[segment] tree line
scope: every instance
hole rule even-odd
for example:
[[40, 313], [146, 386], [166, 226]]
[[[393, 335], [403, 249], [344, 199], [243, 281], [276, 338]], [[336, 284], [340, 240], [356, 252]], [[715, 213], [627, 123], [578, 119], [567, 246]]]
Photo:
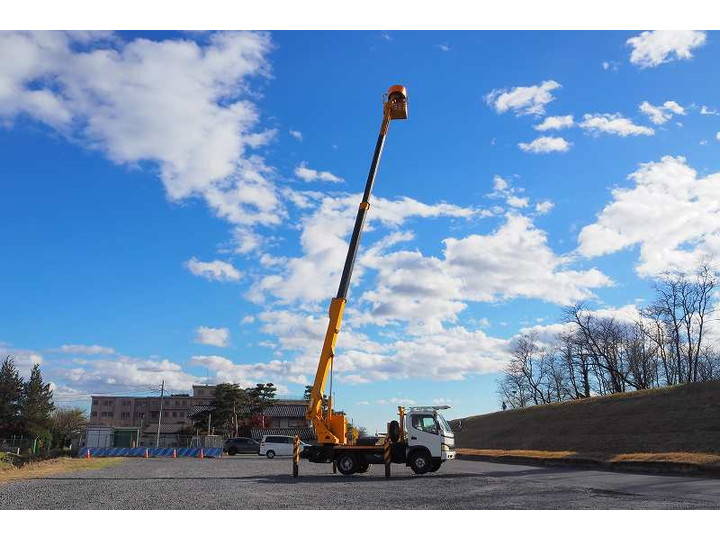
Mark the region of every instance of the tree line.
[[81, 433], [87, 422], [87, 418], [83, 410], [77, 409], [56, 408], [53, 401], [53, 392], [49, 383], [44, 383], [39, 363], [34, 365], [27, 380], [23, 379], [16, 367], [13, 356], [7, 355], [0, 367], [0, 439], [30, 439], [39, 441], [38, 447], [48, 448], [53, 447], [63, 448], [69, 445], [71, 439]]
[[209, 429], [216, 434], [220, 434], [229, 437], [247, 436], [251, 427], [262, 427], [263, 419], [263, 412], [277, 401], [275, 397], [277, 389], [273, 383], [259, 383], [252, 387], [242, 388], [236, 383], [224, 383], [216, 385], [213, 401], [208, 409], [197, 414], [193, 417], [194, 429], [203, 433], [207, 433]]
[[603, 316], [588, 309], [587, 305], [580, 303], [565, 309], [562, 320], [566, 329], [548, 343], [534, 331], [518, 337], [511, 345], [511, 359], [498, 382], [498, 396], [504, 407], [516, 408], [623, 392], [720, 379], [720, 351], [716, 344], [708, 342], [708, 329], [714, 313], [713, 294], [717, 284], [717, 274], [706, 265], [692, 273], [665, 273], [654, 284], [654, 299], [631, 320], [620, 319], [614, 316]]

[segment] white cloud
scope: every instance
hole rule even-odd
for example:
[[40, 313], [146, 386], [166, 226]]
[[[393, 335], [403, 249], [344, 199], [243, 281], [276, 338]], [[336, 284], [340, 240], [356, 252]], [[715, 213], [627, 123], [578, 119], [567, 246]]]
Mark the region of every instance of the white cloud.
[[272, 139], [275, 131], [258, 129], [259, 113], [249, 98], [249, 79], [270, 73], [266, 58], [271, 46], [269, 35], [263, 33], [225, 32], [211, 34], [203, 46], [189, 39], [169, 39], [158, 41], [140, 38], [125, 42], [120, 36], [108, 41], [108, 34], [51, 32], [5, 32], [0, 35], [0, 49], [8, 53], [0, 67], [0, 119], [11, 121], [24, 114], [55, 129], [70, 140], [101, 152], [116, 164], [139, 165], [149, 164], [157, 168], [169, 198], [175, 201], [200, 195], [220, 217], [239, 223], [276, 223], [282, 210], [262, 159], [248, 153]]
[[666, 109], [671, 111], [676, 114], [681, 115], [685, 115], [685, 109], [675, 101], [669, 100], [664, 103], [663, 106]]
[[362, 294], [361, 303], [368, 303], [370, 308], [364, 315], [355, 317], [356, 323], [382, 325], [402, 321], [409, 325], [406, 331], [411, 336], [443, 331], [444, 323], [456, 323], [469, 302], [491, 302], [520, 298], [533, 298], [560, 304], [567, 304], [593, 296], [593, 289], [610, 285], [612, 281], [598, 270], [572, 270], [567, 267], [573, 262], [569, 256], [557, 255], [548, 247], [546, 234], [535, 227], [528, 217], [510, 213], [502, 226], [489, 234], [445, 239], [443, 257], [426, 256], [418, 251], [401, 251], [385, 254], [381, 252], [363, 258], [363, 263], [377, 272], [377, 281]]
[[248, 227], [235, 227], [232, 234], [233, 240], [233, 251], [238, 254], [245, 254], [256, 251], [264, 244], [264, 237], [259, 233]]
[[[385, 344], [373, 341], [352, 328], [356, 320], [355, 313], [349, 313], [346, 317], [336, 352], [334, 372], [337, 380], [345, 383], [356, 384], [397, 379], [460, 380], [473, 373], [495, 373], [507, 360], [507, 340], [488, 337], [483, 331], [469, 331], [461, 327], [441, 328], [416, 335], [401, 333], [391, 343]], [[266, 323], [264, 330], [279, 342], [283, 354], [290, 354], [293, 358], [288, 361], [277, 361], [272, 368], [288, 380], [309, 380], [315, 373], [320, 344], [327, 324], [327, 316], [305, 316], [287, 311], [265, 312], [261, 317]], [[233, 373], [237, 368], [216, 358], [215, 363], [224, 372]], [[247, 367], [240, 370], [251, 370]]]
[[319, 181], [323, 181], [337, 183], [343, 182], [343, 179], [327, 171], [320, 171], [308, 168], [306, 162], [303, 162], [295, 168], [294, 172], [296, 176], [306, 182]]
[[59, 351], [64, 353], [79, 354], [83, 355], [114, 354], [115, 352], [113, 348], [97, 345], [64, 344], [59, 349]]
[[610, 70], [613, 71], [617, 71], [619, 63], [614, 61], [603, 61], [601, 64], [602, 68], [606, 71]]
[[547, 214], [556, 205], [551, 201], [547, 200], [536, 203], [535, 207], [535, 211], [540, 214]]
[[245, 325], [246, 324], [250, 324], [254, 322], [255, 321], [255, 317], [251, 315], [245, 315], [241, 320], [241, 324]]
[[450, 47], [450, 46], [444, 43], [440, 44], [438, 44], [437, 47], [438, 48], [442, 51], [445, 52], [449, 52], [451, 48]]
[[712, 109], [704, 105], [702, 105], [700, 110], [700, 114], [703, 115], [720, 115], [716, 109]]
[[198, 377], [184, 372], [182, 366], [166, 359], [141, 359], [124, 356], [119, 356], [112, 359], [94, 359], [81, 362], [77, 368], [56, 368], [53, 373], [63, 380], [63, 384], [70, 385], [78, 391], [95, 394], [115, 394], [125, 392], [149, 391], [149, 385], [159, 386], [164, 380], [166, 391], [189, 391], [193, 385], [205, 381], [204, 377]]
[[574, 120], [572, 115], [566, 115], [564, 116], [551, 116], [547, 117], [539, 124], [533, 126], [535, 130], [541, 131], [565, 129], [574, 126]]
[[566, 304], [592, 296], [592, 289], [611, 285], [613, 281], [596, 269], [584, 270], [571, 270], [566, 268], [572, 261], [571, 257], [555, 254], [547, 244], [546, 232], [536, 228], [528, 217], [510, 213], [502, 226], [489, 235], [473, 235], [459, 239], [450, 238], [445, 240], [445, 260], [451, 274], [462, 279], [462, 299], [486, 302], [519, 297], [536, 298], [560, 304]]
[[287, 388], [277, 381], [285, 381], [297, 384], [307, 384], [307, 379], [304, 374], [298, 373], [294, 363], [274, 360], [251, 364], [238, 364], [225, 357], [216, 355], [207, 356], [192, 356], [191, 364], [205, 367], [214, 372], [213, 380], [217, 383], [235, 383], [245, 387], [251, 386], [257, 383], [274, 382], [280, 394], [287, 394]]
[[217, 260], [206, 262], [200, 261], [194, 257], [184, 263], [186, 267], [192, 274], [209, 280], [222, 281], [237, 281], [242, 277], [242, 273], [229, 263], [223, 261]]
[[218, 347], [227, 347], [229, 343], [230, 332], [228, 328], [217, 328], [201, 326], [196, 329], [195, 343], [210, 345]]
[[417, 401], [407, 398], [394, 397], [387, 399], [379, 399], [374, 403], [381, 405], [397, 405], [412, 406], [417, 404]]
[[529, 198], [525, 197], [519, 197], [512, 195], [507, 198], [507, 202], [511, 207], [516, 208], [526, 208], [529, 204]]
[[716, 133], [716, 140], [720, 141], [720, 131]]
[[647, 135], [654, 135], [654, 129], [644, 126], [640, 126], [635, 124], [630, 120], [617, 113], [615, 114], [584, 114], [582, 122], [578, 125], [592, 134], [605, 133], [614, 134], [624, 137], [628, 136]]
[[640, 111], [647, 115], [654, 124], [659, 125], [666, 123], [670, 119], [672, 118], [673, 114], [684, 115], [686, 114], [684, 108], [674, 101], [667, 101], [661, 106], [654, 106], [645, 100], [639, 107]]
[[0, 364], [8, 356], [13, 357], [15, 366], [22, 376], [28, 376], [34, 364], [43, 364], [44, 360], [42, 354], [36, 351], [32, 350], [12, 348], [8, 347], [4, 344], [0, 342]]
[[545, 106], [555, 99], [551, 92], [561, 87], [560, 84], [553, 80], [544, 81], [540, 84], [526, 87], [516, 87], [509, 89], [495, 89], [486, 95], [486, 102], [491, 106], [499, 113], [503, 113], [509, 111], [514, 111], [516, 115], [533, 114], [539, 115], [545, 113]]
[[637, 272], [642, 275], [656, 275], [664, 271], [674, 269], [691, 270], [701, 262], [720, 262], [720, 208], [717, 203], [720, 198], [720, 172], [701, 177], [697, 171], [688, 166], [684, 157], [665, 156], [660, 161], [641, 164], [628, 178], [634, 183], [631, 187], [614, 189], [612, 193], [613, 199], [601, 212], [594, 223], [583, 228], [579, 236], [579, 252], [589, 257], [612, 253], [631, 246], [640, 245]]
[[626, 43], [632, 47], [630, 62], [643, 68], [654, 67], [666, 62], [677, 59], [692, 59], [692, 50], [703, 45], [706, 41], [706, 33], [699, 31], [671, 31], [659, 30], [657, 31], [646, 31], [637, 36], [628, 39]]
[[302, 141], [303, 139], [303, 134], [299, 131], [290, 129], [289, 132], [290, 135], [294, 138], [299, 141]]
[[500, 192], [505, 190], [509, 187], [510, 183], [509, 181], [503, 178], [496, 174], [493, 179], [493, 186], [495, 191]]
[[517, 146], [525, 152], [539, 154], [555, 152], [564, 152], [568, 151], [571, 145], [568, 141], [561, 137], [551, 137], [543, 136], [535, 139], [529, 143], [519, 143]]
[[[573, 322], [558, 322], [560, 323], [540, 324], [522, 328], [517, 335], [519, 336], [532, 334], [540, 344], [551, 346], [560, 335], [566, 334], [576, 328]], [[640, 319], [640, 312], [637, 306], [633, 304], [628, 304], [618, 308], [612, 307], [608, 307], [596, 309], [585, 309], [580, 313], [591, 314], [595, 317], [613, 319], [619, 322], [631, 323]]]
[[[321, 196], [313, 212], [302, 219], [300, 242], [303, 252], [302, 256], [287, 258], [281, 271], [264, 277], [254, 286], [251, 297], [260, 302], [264, 293], [268, 293], [286, 303], [297, 301], [313, 302], [326, 299], [339, 282], [341, 270], [340, 266], [345, 257], [347, 249], [347, 238], [352, 228], [357, 210], [359, 194], [336, 196]], [[391, 199], [373, 198], [372, 208], [368, 216], [368, 229], [377, 223], [391, 227], [398, 227], [411, 218], [453, 217], [468, 218], [477, 214], [476, 210], [443, 203], [431, 205], [409, 198]], [[355, 268], [353, 279], [355, 286], [362, 278], [364, 266], [360, 262]]]

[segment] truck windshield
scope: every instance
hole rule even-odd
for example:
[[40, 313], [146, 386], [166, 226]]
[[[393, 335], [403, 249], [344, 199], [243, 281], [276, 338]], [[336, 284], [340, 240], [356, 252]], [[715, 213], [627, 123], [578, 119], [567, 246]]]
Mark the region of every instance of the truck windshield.
[[442, 431], [452, 433], [452, 430], [450, 426], [444, 417], [439, 413], [437, 413], [436, 416], [438, 422], [441, 427]]

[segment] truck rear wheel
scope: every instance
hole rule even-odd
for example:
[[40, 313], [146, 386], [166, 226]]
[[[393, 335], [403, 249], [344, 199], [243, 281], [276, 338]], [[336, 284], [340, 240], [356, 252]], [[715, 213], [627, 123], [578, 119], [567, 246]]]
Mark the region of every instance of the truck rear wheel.
[[357, 472], [360, 473], [365, 473], [369, 470], [370, 466], [370, 464], [366, 463], [362, 463], [364, 464], [359, 465]]
[[339, 471], [344, 475], [351, 475], [358, 471], [359, 464], [357, 458], [352, 453], [346, 453], [339, 456], [336, 461], [336, 466]]
[[432, 466], [432, 462], [430, 454], [425, 450], [414, 450], [407, 461], [415, 474], [424, 474], [430, 471]]

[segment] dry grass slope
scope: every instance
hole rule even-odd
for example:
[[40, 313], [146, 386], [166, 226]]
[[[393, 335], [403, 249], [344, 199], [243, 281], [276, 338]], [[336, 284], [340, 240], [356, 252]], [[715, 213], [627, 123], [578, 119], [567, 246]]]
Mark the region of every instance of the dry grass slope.
[[0, 484], [5, 482], [35, 478], [43, 478], [67, 472], [92, 469], [97, 469], [111, 466], [122, 462], [125, 458], [78, 459], [73, 458], [63, 457], [29, 464], [19, 468], [11, 466], [0, 469]]
[[688, 453], [720, 454], [720, 382], [710, 382], [622, 394], [500, 412], [464, 418], [461, 431], [456, 432], [456, 445], [460, 448], [488, 449], [537, 450], [591, 454]]

